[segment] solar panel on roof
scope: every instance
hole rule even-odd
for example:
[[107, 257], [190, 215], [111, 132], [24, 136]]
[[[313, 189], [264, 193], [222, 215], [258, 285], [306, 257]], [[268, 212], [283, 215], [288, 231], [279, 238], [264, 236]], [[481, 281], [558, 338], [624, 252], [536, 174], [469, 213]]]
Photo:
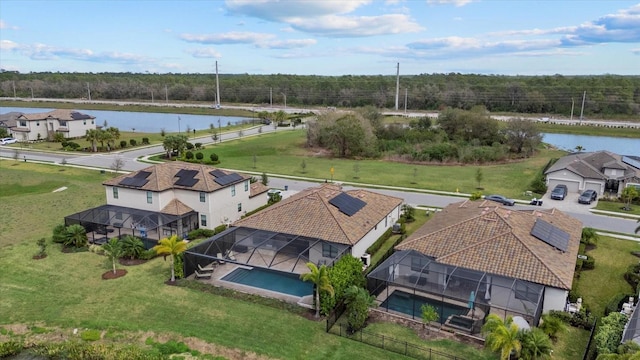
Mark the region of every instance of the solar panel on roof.
[[192, 178], [199, 173], [198, 172], [197, 170], [192, 170], [182, 169], [178, 171], [178, 173], [174, 176], [179, 177], [185, 177]]
[[638, 169], [640, 169], [640, 161], [628, 156], [623, 156], [621, 160], [625, 163]]
[[145, 185], [148, 181], [146, 178], [134, 177], [126, 177], [119, 182], [119, 185], [135, 187], [141, 187]]
[[181, 177], [179, 180], [174, 183], [174, 185], [180, 186], [191, 187], [197, 183], [200, 180], [192, 177]]
[[537, 219], [532, 229], [530, 234], [535, 237], [552, 246], [566, 253], [568, 247], [569, 239], [569, 234], [553, 225], [541, 219]]
[[222, 186], [225, 186], [243, 179], [239, 174], [235, 173], [232, 173], [221, 177], [217, 177], [213, 180], [217, 183]]
[[363, 200], [353, 197], [345, 193], [340, 193], [329, 201], [330, 204], [338, 208], [340, 212], [342, 212], [348, 216], [352, 216], [365, 206], [367, 204]]
[[144, 178], [144, 179], [148, 178], [151, 174], [151, 172], [145, 171], [140, 171], [133, 176], [136, 178]]
[[226, 174], [222, 171], [218, 169], [208, 172], [215, 177], [217, 178], [226, 176]]

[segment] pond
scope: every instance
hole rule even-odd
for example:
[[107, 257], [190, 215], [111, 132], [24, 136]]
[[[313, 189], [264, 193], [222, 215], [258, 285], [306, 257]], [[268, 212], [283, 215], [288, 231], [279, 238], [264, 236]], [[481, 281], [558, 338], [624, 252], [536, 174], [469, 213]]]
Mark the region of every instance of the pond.
[[[636, 138], [624, 138], [600, 136], [577, 135], [571, 134], [559, 134], [545, 133], [542, 141], [563, 150], [571, 151], [575, 151], [577, 146], [582, 147], [582, 151], [587, 151], [589, 152], [605, 150], [622, 155], [631, 155], [640, 156], [640, 139]], [[629, 131], [639, 131], [635, 129], [629, 129]]]
[[[78, 111], [96, 117], [96, 125], [104, 125], [105, 120], [109, 126], [113, 126], [118, 128], [122, 131], [133, 131], [149, 133], [159, 133], [163, 129], [167, 132], [173, 132], [184, 131], [188, 128], [198, 130], [209, 129], [212, 125], [216, 128], [238, 123], [247, 122], [258, 121], [258, 118], [201, 115], [197, 115], [174, 113], [155, 113], [139, 112], [92, 110], [75, 109]], [[4, 114], [9, 112], [40, 113], [55, 110], [51, 108], [0, 107], [0, 114]]]

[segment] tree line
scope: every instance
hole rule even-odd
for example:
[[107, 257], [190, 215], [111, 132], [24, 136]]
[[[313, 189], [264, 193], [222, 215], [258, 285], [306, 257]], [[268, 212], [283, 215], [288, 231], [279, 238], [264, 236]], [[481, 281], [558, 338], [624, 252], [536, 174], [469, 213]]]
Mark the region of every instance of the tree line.
[[[397, 101], [399, 110], [438, 110], [451, 108], [468, 110], [480, 104], [492, 112], [512, 112], [538, 114], [576, 115], [595, 116], [602, 118], [617, 116], [635, 116], [640, 114], [640, 76], [601, 75], [597, 76], [507, 76], [450, 73], [435, 74], [404, 75], [400, 77], [400, 91], [396, 94], [396, 76], [331, 76], [275, 74], [271, 75], [221, 74], [219, 78], [221, 103], [237, 103], [263, 105], [270, 104], [281, 106], [324, 106], [353, 108], [367, 106], [390, 109], [395, 107]], [[45, 98], [90, 98], [94, 100], [123, 100], [156, 102], [173, 101], [215, 102], [216, 94], [215, 74], [151, 74], [129, 73], [22, 73], [0, 71], [0, 97]]]

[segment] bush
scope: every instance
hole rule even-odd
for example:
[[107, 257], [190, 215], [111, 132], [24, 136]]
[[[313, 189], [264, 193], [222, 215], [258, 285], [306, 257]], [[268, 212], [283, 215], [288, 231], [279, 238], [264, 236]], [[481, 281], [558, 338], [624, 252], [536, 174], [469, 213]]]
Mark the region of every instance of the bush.
[[120, 147], [122, 148], [126, 148], [127, 146], [127, 142], [125, 140], [121, 140], [120, 143]]
[[191, 241], [192, 240], [200, 238], [208, 238], [214, 235], [215, 235], [215, 231], [210, 229], [207, 229], [201, 228], [199, 229], [193, 230], [188, 233], [188, 237]]
[[202, 143], [198, 142], [194, 144], [196, 150], [197, 149], [201, 149], [202, 147]]
[[142, 139], [142, 143], [143, 145], [147, 145], [150, 144], [149, 139], [148, 137], [143, 137]]
[[186, 144], [186, 149], [188, 150], [192, 150], [194, 149], [194, 145], [192, 143], [188, 142]]
[[180, 279], [184, 278], [184, 273], [183, 264], [184, 262], [183, 257], [183, 253], [175, 255], [174, 268], [175, 279]]
[[588, 255], [586, 260], [583, 260], [582, 267], [583, 270], [587, 270], [594, 269], [595, 265], [595, 260], [592, 256]]
[[186, 151], [185, 154], [185, 158], [188, 160], [192, 160], [194, 157], [194, 155], [192, 151]]
[[65, 241], [66, 237], [66, 226], [63, 224], [59, 224], [59, 225], [54, 226], [52, 239], [54, 243], [62, 243]]
[[131, 146], [135, 146], [137, 145], [137, 141], [134, 139], [130, 139], [129, 143], [130, 143]]
[[544, 178], [544, 174], [540, 174], [534, 178], [529, 186], [529, 189], [533, 192], [539, 194], [545, 194], [547, 191], [547, 187], [546, 182]]
[[596, 334], [593, 338], [597, 349], [598, 354], [608, 354], [616, 352], [622, 338], [622, 334], [627, 320], [627, 316], [618, 312], [614, 312], [601, 319], [602, 323], [598, 328]]
[[215, 163], [218, 162], [219, 158], [217, 154], [213, 153], [211, 154], [210, 155], [210, 160]]
[[0, 358], [4, 358], [16, 355], [20, 353], [23, 349], [23, 344], [20, 342], [11, 340], [11, 341], [4, 342], [0, 343]]
[[482, 198], [482, 193], [481, 191], [477, 191], [473, 193], [472, 193], [470, 197], [470, 200], [473, 201], [478, 200]]
[[155, 258], [157, 255], [156, 251], [152, 249], [147, 249], [149, 250], [146, 250], [139, 255], [139, 259], [144, 260], [149, 260]]
[[196, 159], [200, 161], [203, 160], [204, 156], [202, 152], [197, 152], [195, 155]]
[[95, 341], [100, 340], [101, 336], [101, 332], [97, 330], [86, 330], [81, 333], [81, 339], [85, 341]]
[[392, 228], [390, 228], [378, 238], [366, 251], [367, 253], [372, 254], [376, 253], [385, 242], [391, 237], [392, 233]]
[[222, 232], [227, 229], [227, 226], [225, 224], [221, 224], [223, 225], [220, 225], [214, 228], [215, 234], [221, 233]]
[[624, 275], [625, 280], [631, 285], [635, 292], [638, 288], [638, 284], [640, 283], [640, 263], [637, 263], [639, 264], [629, 266], [627, 270]]

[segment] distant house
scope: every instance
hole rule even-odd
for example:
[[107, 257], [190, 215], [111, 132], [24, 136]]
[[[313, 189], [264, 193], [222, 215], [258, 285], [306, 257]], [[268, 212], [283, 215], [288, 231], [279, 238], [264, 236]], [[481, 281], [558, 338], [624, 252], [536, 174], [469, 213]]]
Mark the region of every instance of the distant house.
[[90, 232], [90, 239], [129, 234], [156, 240], [176, 234], [184, 238], [189, 231], [199, 228], [213, 229], [222, 224], [229, 224], [238, 219], [247, 212], [266, 204], [268, 188], [260, 183], [251, 184], [249, 176], [206, 166], [176, 161], [155, 165], [132, 173], [119, 176], [103, 182], [106, 192], [107, 204], [99, 207], [65, 217], [65, 224], [80, 223]]
[[232, 227], [223, 233], [189, 250], [185, 255], [185, 275], [193, 274], [196, 264], [206, 264], [216, 260], [229, 262], [230, 258], [219, 258], [225, 254], [234, 253], [236, 257], [230, 261], [244, 266], [257, 267], [297, 274], [308, 272], [306, 265], [309, 261], [317, 265], [331, 265], [342, 256], [347, 254], [360, 258], [372, 244], [399, 219], [402, 199], [362, 189], [345, 191], [338, 184], [322, 184], [321, 186], [310, 188], [295, 194], [259, 212], [233, 223]]
[[[549, 210], [540, 209], [515, 211], [488, 201], [465, 201], [449, 205], [395, 248], [396, 252], [369, 274], [370, 289], [381, 302], [379, 309], [398, 310], [393, 301], [386, 301], [397, 291], [405, 297], [421, 299], [432, 298], [461, 310], [456, 313], [459, 323], [469, 320], [469, 331], [475, 321], [481, 321], [486, 314], [494, 313], [504, 317], [508, 315], [521, 317], [532, 325], [537, 325], [541, 313], [553, 310], [564, 310], [569, 292], [572, 285], [582, 228], [581, 222], [555, 209]], [[447, 320], [452, 313], [444, 313], [443, 322]], [[419, 312], [411, 314], [420, 319]]]
[[563, 157], [545, 171], [547, 185], [550, 189], [560, 184], [566, 185], [569, 191], [575, 193], [590, 189], [594, 190], [599, 194], [610, 192], [619, 196], [627, 185], [640, 186], [640, 156], [634, 155], [620, 155], [606, 151], [575, 153]]
[[10, 134], [20, 141], [34, 141], [44, 139], [52, 139], [55, 133], [63, 133], [65, 138], [76, 138], [85, 136], [87, 130], [96, 129], [95, 121], [95, 117], [72, 110], [61, 109], [43, 113], [11, 113], [7, 114], [7, 120], [3, 121], [4, 125], [8, 128]]

